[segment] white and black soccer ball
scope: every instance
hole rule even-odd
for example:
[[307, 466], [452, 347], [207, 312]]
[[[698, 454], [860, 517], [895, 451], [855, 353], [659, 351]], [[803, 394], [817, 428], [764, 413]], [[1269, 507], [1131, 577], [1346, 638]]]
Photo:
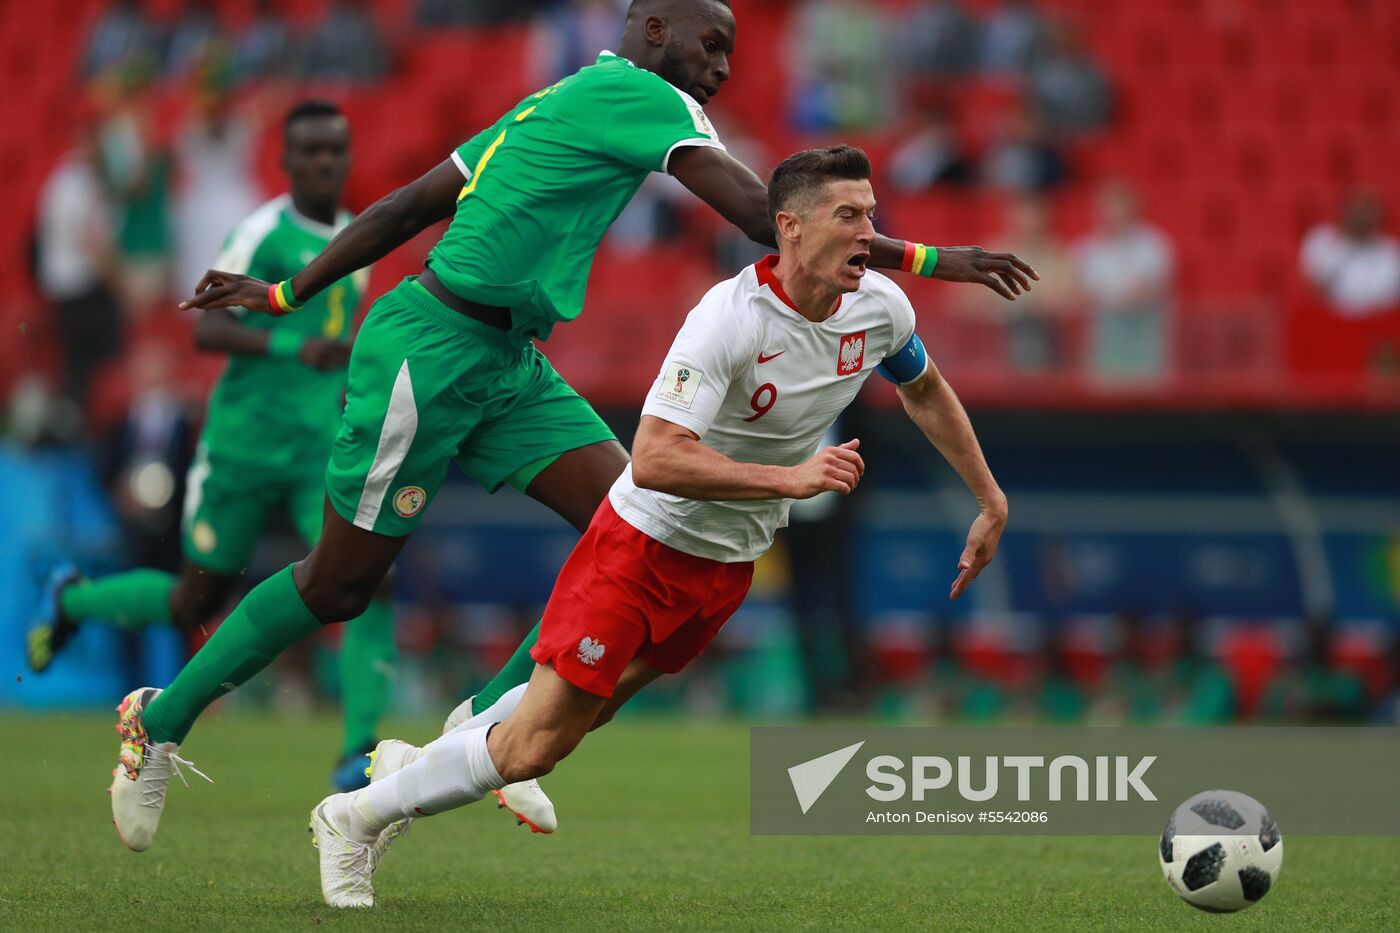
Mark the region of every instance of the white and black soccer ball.
[[1175, 893], [1191, 905], [1209, 912], [1233, 912], [1250, 906], [1260, 900], [1277, 881], [1282, 866], [1283, 842], [1276, 823], [1262, 803], [1238, 791], [1216, 790], [1201, 792], [1182, 803], [1171, 816], [1160, 838], [1159, 859], [1165, 878]]

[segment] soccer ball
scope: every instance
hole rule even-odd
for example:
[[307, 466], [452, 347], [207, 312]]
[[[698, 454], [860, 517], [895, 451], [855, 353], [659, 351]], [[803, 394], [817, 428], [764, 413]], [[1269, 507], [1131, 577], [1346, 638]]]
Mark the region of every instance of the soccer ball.
[[1159, 841], [1159, 859], [1165, 878], [1175, 893], [1192, 906], [1211, 912], [1231, 912], [1251, 906], [1268, 892], [1280, 873], [1284, 846], [1277, 824], [1260, 802], [1237, 791], [1213, 790], [1197, 794], [1178, 806], [1168, 821]]

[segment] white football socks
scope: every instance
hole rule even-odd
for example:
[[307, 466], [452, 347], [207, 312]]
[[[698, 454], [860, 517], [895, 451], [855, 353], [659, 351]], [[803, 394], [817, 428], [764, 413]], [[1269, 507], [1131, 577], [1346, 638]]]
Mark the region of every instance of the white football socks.
[[495, 703], [480, 713], [476, 714], [453, 729], [450, 733], [470, 729], [498, 722], [504, 722], [520, 703], [525, 693], [528, 684], [520, 684], [504, 693]]
[[505, 785], [487, 750], [487, 735], [493, 723], [470, 729], [460, 727], [424, 747], [417, 760], [383, 779], [355, 792], [350, 799], [347, 835], [359, 842], [372, 843], [384, 828], [401, 819], [435, 814], [477, 801], [491, 791]]

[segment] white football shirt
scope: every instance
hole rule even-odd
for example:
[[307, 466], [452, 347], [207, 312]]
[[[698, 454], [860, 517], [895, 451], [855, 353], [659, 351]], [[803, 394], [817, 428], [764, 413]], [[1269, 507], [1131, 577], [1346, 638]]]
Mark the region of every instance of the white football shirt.
[[[694, 431], [705, 445], [739, 462], [794, 466], [812, 456], [839, 414], [849, 405], [872, 370], [904, 347], [914, 333], [914, 311], [906, 296], [889, 278], [868, 269], [858, 290], [843, 296], [835, 314], [817, 324], [797, 313], [772, 272], [778, 257], [770, 256], [710, 290], [688, 316], [641, 411]], [[610, 490], [610, 500], [620, 517], [653, 539], [686, 553], [727, 563], [754, 560], [770, 547], [776, 530], [786, 525], [791, 499], [702, 502], [636, 487], [629, 464]]]

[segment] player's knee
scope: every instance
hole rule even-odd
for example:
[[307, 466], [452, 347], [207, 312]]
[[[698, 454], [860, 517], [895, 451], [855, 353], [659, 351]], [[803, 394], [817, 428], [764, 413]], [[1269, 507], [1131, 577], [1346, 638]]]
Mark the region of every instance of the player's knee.
[[192, 580], [187, 577], [179, 581], [171, 593], [169, 603], [170, 616], [174, 626], [183, 630], [194, 630], [206, 625], [211, 621], [228, 600], [232, 584], [224, 584], [221, 577], [212, 580], [201, 577]]
[[387, 601], [392, 599], [394, 588], [396, 581], [396, 572], [392, 567], [375, 589], [372, 598], [379, 601]]
[[334, 624], [356, 618], [365, 612], [369, 605], [373, 592], [372, 588], [354, 588], [345, 586], [327, 590], [319, 590], [314, 598], [303, 592], [303, 597], [309, 610], [324, 624]]
[[298, 591], [308, 610], [324, 624], [340, 623], [357, 617], [366, 610], [379, 582], [337, 577], [317, 570], [317, 564], [304, 561], [297, 565], [294, 575]]
[[218, 605], [211, 605], [209, 601], [177, 594], [172, 599], [170, 605], [171, 621], [176, 628], [184, 630], [194, 630], [207, 624], [217, 611]]

